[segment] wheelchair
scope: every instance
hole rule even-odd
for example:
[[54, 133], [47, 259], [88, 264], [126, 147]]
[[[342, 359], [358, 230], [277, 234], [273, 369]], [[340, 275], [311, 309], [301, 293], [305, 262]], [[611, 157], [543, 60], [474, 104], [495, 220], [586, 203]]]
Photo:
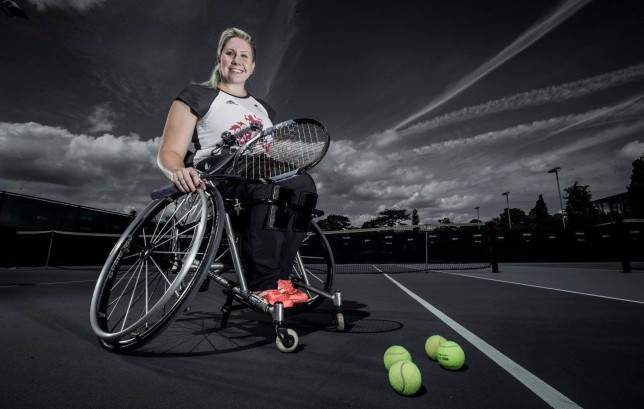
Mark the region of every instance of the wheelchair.
[[201, 177], [206, 181], [206, 189], [188, 193], [175, 193], [152, 201], [131, 223], [112, 249], [100, 274], [92, 297], [90, 316], [91, 326], [102, 347], [113, 352], [129, 352], [141, 347], [158, 335], [181, 314], [188, 311], [192, 298], [211, 283], [220, 284], [226, 297], [218, 327], [224, 329], [232, 311], [249, 308], [270, 315], [277, 348], [283, 352], [292, 352], [297, 348], [299, 340], [296, 331], [286, 326], [285, 317], [312, 310], [326, 300], [331, 300], [334, 305], [331, 319], [334, 330], [345, 331], [345, 322], [340, 291], [333, 291], [334, 261], [328, 241], [312, 218], [323, 213], [315, 209], [309, 209], [308, 232], [292, 266], [291, 278], [294, 286], [310, 295], [308, 300], [285, 309], [280, 301], [272, 305], [251, 293], [246, 286], [243, 261], [239, 249], [239, 236], [234, 233], [233, 213], [257, 204], [269, 204], [283, 211], [297, 212], [297, 206], [283, 201], [278, 197], [240, 203], [223, 197], [217, 187], [226, 180], [204, 172]]

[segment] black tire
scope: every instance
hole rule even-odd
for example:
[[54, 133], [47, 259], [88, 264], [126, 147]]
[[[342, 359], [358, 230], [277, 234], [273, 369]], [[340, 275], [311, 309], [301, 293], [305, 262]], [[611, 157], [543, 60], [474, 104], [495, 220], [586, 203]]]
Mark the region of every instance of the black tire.
[[125, 231], [109, 255], [97, 282], [91, 304], [90, 319], [94, 331], [103, 347], [114, 352], [128, 352], [140, 347], [150, 341], [166, 327], [192, 298], [203, 281], [219, 246], [224, 226], [223, 203], [219, 192], [214, 190], [205, 192], [201, 190], [187, 194], [178, 194], [162, 199], [155, 200], [146, 207]]

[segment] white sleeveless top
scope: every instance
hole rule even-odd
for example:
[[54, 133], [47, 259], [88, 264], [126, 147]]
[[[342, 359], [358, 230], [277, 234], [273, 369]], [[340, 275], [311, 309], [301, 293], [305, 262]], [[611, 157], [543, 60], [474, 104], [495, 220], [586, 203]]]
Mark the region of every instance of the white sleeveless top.
[[193, 84], [188, 86], [178, 95], [176, 99], [186, 103], [197, 116], [198, 120], [192, 142], [194, 146], [194, 154], [193, 163], [197, 163], [201, 160], [219, 152], [225, 137], [234, 137], [240, 147], [248, 140], [262, 130], [272, 126], [275, 112], [266, 102], [249, 95], [245, 97], [239, 97], [229, 94], [222, 90], [209, 88], [198, 84]]

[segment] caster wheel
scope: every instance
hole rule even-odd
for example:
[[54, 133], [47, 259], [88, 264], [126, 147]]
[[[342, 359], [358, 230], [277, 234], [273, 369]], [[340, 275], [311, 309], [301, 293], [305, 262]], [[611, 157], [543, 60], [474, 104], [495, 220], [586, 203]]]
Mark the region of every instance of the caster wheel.
[[341, 332], [345, 331], [345, 318], [343, 312], [339, 312], [335, 314], [336, 331]]
[[294, 351], [297, 348], [299, 340], [297, 333], [291, 329], [279, 329], [276, 338], [276, 345], [279, 350], [286, 353]]

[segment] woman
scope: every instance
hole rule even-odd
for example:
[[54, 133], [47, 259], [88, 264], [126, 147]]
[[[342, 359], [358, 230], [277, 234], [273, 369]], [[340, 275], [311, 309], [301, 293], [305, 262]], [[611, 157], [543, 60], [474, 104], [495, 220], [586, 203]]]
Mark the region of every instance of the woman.
[[[158, 166], [182, 192], [192, 192], [206, 187], [192, 164], [202, 164], [228, 152], [226, 146], [232, 141], [240, 146], [259, 130], [271, 127], [275, 112], [267, 103], [249, 94], [246, 89], [246, 82], [255, 69], [256, 52], [252, 39], [247, 33], [235, 28], [229, 28], [222, 33], [218, 46], [217, 61], [210, 80], [205, 83], [188, 85], [177, 97], [170, 108], [158, 156]], [[284, 231], [266, 229], [267, 205], [255, 206], [244, 215], [241, 244], [241, 251], [246, 269], [247, 284], [250, 291], [272, 304], [279, 301], [287, 308], [309, 298], [305, 293], [294, 288], [289, 278], [295, 255], [304, 237], [304, 233], [292, 231], [292, 219]], [[269, 197], [272, 185], [255, 185], [237, 182], [221, 190], [224, 196], [242, 201], [255, 198]], [[316, 193], [315, 184], [309, 175], [305, 174], [279, 184], [294, 189], [295, 197], [302, 192]], [[189, 152], [190, 144], [194, 145], [194, 152]]]

